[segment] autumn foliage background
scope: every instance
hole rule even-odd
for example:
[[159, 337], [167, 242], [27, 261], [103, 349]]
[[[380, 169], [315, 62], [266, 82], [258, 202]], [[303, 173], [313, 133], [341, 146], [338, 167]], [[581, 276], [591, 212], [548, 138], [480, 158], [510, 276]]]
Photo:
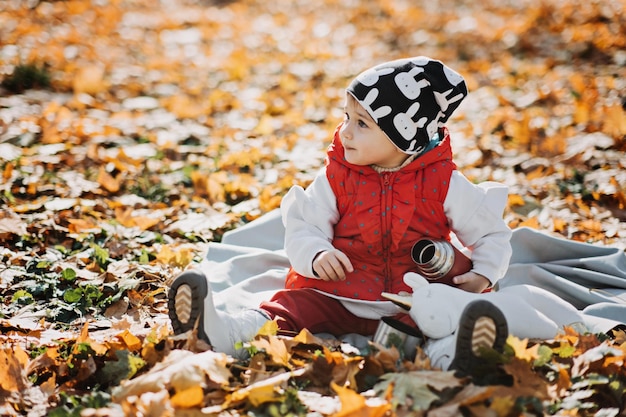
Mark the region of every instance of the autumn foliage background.
[[[289, 343], [268, 335], [258, 343], [259, 354], [246, 364], [232, 364], [228, 358], [202, 351], [195, 340], [171, 337], [166, 309], [166, 290], [174, 275], [202, 260], [209, 242], [279, 206], [281, 197], [294, 183], [306, 186], [322, 163], [331, 132], [342, 117], [343, 89], [349, 80], [368, 66], [399, 57], [425, 55], [440, 59], [465, 76], [471, 94], [449, 123], [457, 164], [472, 181], [495, 180], [509, 185], [511, 194], [505, 217], [511, 227], [529, 226], [575, 240], [626, 249], [626, 4], [625, 0], [421, 1], [92, 0], [44, 1], [1, 1], [0, 7], [0, 415], [156, 415], [253, 412], [272, 416], [311, 411], [326, 415], [405, 413], [436, 415], [516, 415], [523, 412], [580, 415], [624, 410], [624, 334], [611, 342], [571, 331], [560, 340], [540, 344], [513, 339], [507, 373], [516, 376], [513, 387], [494, 383], [474, 384], [429, 368], [428, 362], [406, 363], [390, 348], [359, 356], [304, 333]], [[384, 380], [373, 392], [371, 378]], [[192, 376], [182, 383], [176, 375]]]

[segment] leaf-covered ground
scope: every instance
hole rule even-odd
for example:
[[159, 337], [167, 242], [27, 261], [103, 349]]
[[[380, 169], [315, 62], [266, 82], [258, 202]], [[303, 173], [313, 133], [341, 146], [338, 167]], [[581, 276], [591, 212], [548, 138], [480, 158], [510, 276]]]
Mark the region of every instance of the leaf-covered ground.
[[0, 415], [152, 416], [220, 414], [361, 416], [406, 415], [450, 416], [581, 415], [614, 416], [624, 412], [626, 401], [626, 336], [619, 332], [613, 340], [568, 330], [556, 340], [539, 343], [511, 338], [505, 355], [490, 358], [499, 368], [467, 380], [433, 369], [422, 355], [408, 362], [393, 348], [375, 346], [364, 352], [304, 333], [288, 340], [267, 334], [254, 342], [252, 360], [241, 362], [206, 350], [193, 338], [172, 337], [166, 310], [166, 290], [174, 275], [202, 259], [208, 241], [277, 207], [283, 194], [294, 184], [306, 185], [320, 166], [332, 131], [342, 116], [343, 87], [359, 71], [382, 61], [413, 55], [426, 55], [443, 60], [466, 77], [471, 93], [450, 123], [457, 164], [473, 181], [496, 180], [510, 185], [511, 195], [505, 215], [510, 227], [530, 226], [580, 241], [626, 249], [626, 2], [622, 0], [429, 1], [187, 0], [6, 0], [0, 7]]

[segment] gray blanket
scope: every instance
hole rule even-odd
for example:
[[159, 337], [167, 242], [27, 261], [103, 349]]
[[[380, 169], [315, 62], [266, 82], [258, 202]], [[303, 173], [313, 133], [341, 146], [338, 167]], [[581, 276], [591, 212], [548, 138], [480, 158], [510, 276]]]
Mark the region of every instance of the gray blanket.
[[[549, 235], [532, 229], [521, 228], [513, 231], [512, 242], [513, 254], [507, 274], [498, 284], [498, 288], [522, 284], [535, 285], [556, 294], [583, 312], [587, 326], [592, 332], [604, 332], [626, 323], [626, 254], [622, 250], [577, 242]], [[279, 211], [275, 210], [246, 225], [225, 234], [221, 243], [211, 243], [205, 259], [200, 266], [210, 279], [217, 307], [225, 311], [233, 313], [242, 309], [256, 307], [261, 301], [269, 299], [277, 291], [284, 288], [284, 279], [290, 265], [283, 248], [284, 231]]]

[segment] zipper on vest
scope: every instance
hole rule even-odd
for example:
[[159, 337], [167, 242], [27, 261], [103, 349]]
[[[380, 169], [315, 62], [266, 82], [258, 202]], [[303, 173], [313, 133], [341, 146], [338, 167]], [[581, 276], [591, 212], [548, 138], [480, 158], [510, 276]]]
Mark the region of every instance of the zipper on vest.
[[384, 226], [383, 235], [383, 256], [385, 260], [384, 272], [385, 274], [385, 284], [384, 282], [385, 291], [388, 292], [391, 290], [392, 279], [391, 274], [390, 258], [391, 236], [390, 229], [391, 231], [391, 213], [386, 210], [388, 206], [391, 210], [392, 194], [391, 189], [389, 186], [391, 182], [390, 178], [392, 174], [388, 172], [382, 174], [382, 179], [384, 195], [382, 210], [385, 214], [381, 222]]

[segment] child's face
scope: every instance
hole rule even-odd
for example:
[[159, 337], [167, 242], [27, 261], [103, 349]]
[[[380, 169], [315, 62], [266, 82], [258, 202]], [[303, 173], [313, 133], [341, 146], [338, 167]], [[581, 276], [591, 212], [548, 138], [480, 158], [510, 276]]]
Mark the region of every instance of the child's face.
[[340, 138], [345, 150], [345, 158], [349, 163], [357, 165], [376, 165], [381, 167], [390, 168], [398, 167], [407, 159], [408, 155], [402, 152], [395, 146], [364, 109], [349, 93], [346, 93], [345, 115], [343, 124], [340, 130]]

